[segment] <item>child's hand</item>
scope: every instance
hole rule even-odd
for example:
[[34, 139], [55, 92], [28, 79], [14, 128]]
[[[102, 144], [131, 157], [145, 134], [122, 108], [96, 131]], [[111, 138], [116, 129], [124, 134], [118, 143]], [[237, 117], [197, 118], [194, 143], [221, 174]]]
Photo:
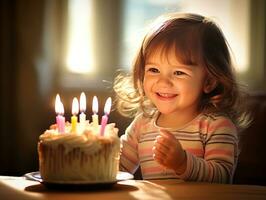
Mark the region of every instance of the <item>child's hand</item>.
[[161, 130], [161, 135], [157, 136], [154, 144], [153, 151], [153, 156], [156, 161], [160, 164], [167, 168], [173, 169], [173, 170], [179, 174], [183, 173], [185, 171], [186, 167], [186, 154], [183, 149], [179, 141], [169, 132], [165, 130]]

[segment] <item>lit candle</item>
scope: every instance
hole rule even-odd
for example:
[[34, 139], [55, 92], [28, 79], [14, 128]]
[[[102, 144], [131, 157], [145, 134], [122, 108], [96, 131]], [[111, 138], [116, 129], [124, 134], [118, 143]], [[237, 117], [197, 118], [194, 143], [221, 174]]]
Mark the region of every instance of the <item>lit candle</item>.
[[110, 112], [111, 108], [111, 105], [112, 101], [110, 96], [106, 101], [104, 108], [104, 116], [102, 116], [101, 123], [101, 128], [100, 133], [102, 137], [104, 134], [105, 128], [107, 124], [108, 120], [108, 116]]
[[99, 123], [98, 120], [98, 114], [97, 116], [98, 110], [98, 100], [96, 96], [94, 96], [93, 99], [92, 108], [93, 112], [92, 119], [93, 125], [96, 129], [97, 128]]
[[76, 97], [73, 99], [72, 106], [72, 110], [71, 125], [71, 132], [76, 132], [77, 128], [77, 118], [76, 114], [77, 116], [79, 109], [78, 99]]
[[61, 102], [59, 94], [56, 95], [55, 106], [55, 110], [57, 114], [56, 118], [56, 122], [58, 130], [59, 133], [63, 133], [65, 130], [65, 117], [63, 116], [64, 114], [64, 107], [62, 102]]
[[86, 107], [86, 97], [84, 92], [82, 92], [80, 98], [80, 112], [81, 112], [79, 116], [79, 117], [80, 122], [83, 126], [86, 120], [86, 113], [85, 115]]

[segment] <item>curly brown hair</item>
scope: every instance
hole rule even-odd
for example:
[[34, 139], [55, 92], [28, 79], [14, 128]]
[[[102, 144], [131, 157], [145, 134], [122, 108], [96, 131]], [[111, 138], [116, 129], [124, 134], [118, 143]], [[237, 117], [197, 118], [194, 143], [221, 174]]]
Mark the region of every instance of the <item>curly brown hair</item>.
[[195, 14], [190, 14], [170, 13], [162, 16], [158, 18], [153, 26], [143, 39], [141, 46], [134, 61], [132, 73], [127, 75], [118, 75], [115, 80], [114, 85], [114, 89], [117, 95], [117, 106], [118, 110], [122, 115], [132, 117], [139, 113], [143, 113], [147, 116], [152, 116], [156, 110], [152, 103], [146, 97], [143, 91], [143, 85], [145, 62], [146, 58], [151, 54], [159, 47], [163, 47], [163, 55], [166, 57], [174, 45], [177, 57], [180, 62], [187, 65], [196, 65], [205, 66], [208, 76], [217, 81], [216, 88], [207, 94], [203, 94], [200, 107], [203, 112], [220, 113], [224, 114], [230, 118], [239, 127], [243, 127], [247, 124], [248, 118], [245, 112], [245, 107], [243, 103], [243, 93], [237, 83], [234, 70], [232, 66], [229, 46], [220, 28], [211, 20], [203, 16]]

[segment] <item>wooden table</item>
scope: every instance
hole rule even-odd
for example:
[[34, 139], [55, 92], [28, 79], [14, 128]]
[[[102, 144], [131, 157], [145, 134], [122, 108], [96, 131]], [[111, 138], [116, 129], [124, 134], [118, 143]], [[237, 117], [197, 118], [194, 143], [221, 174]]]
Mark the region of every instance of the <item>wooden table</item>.
[[68, 190], [54, 190], [46, 188], [45, 186], [35, 181], [27, 180], [22, 177], [18, 177], [0, 176], [0, 200], [7, 200], [12, 199], [29, 200], [34, 199], [39, 200], [43, 199], [56, 200], [106, 200], [130, 199], [135, 200], [143, 200], [148, 199], [155, 200], [187, 199], [185, 200], [196, 199], [198, 200], [203, 199], [205, 200], [212, 199], [234, 200], [239, 199], [243, 200], [245, 199], [249, 200], [258, 199], [266, 199], [266, 187], [262, 186], [246, 185], [236, 185], [216, 184], [189, 182], [185, 182], [178, 180], [171, 179], [163, 180], [154, 180], [150, 181], [142, 180], [128, 180], [119, 182], [108, 189], [94, 189], [76, 190], [72, 191]]

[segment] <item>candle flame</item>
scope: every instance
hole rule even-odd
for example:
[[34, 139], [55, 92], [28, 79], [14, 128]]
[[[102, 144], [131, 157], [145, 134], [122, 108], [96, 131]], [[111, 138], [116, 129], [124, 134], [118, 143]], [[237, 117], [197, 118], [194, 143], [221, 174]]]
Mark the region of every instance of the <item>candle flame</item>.
[[110, 96], [106, 101], [104, 108], [104, 111], [105, 115], [109, 115], [111, 108], [112, 100]]
[[55, 112], [59, 115], [63, 115], [64, 113], [64, 107], [62, 102], [61, 101], [59, 94], [56, 95], [55, 106]]
[[82, 92], [80, 96], [80, 110], [81, 112], [85, 112], [86, 110], [86, 97], [84, 92]]
[[78, 99], [76, 97], [73, 99], [72, 106], [72, 115], [77, 115], [79, 111], [79, 106]]
[[60, 100], [60, 108], [59, 106], [60, 110], [59, 108], [59, 114], [64, 115], [64, 107], [62, 102]]
[[93, 99], [92, 109], [94, 114], [98, 113], [98, 100], [96, 96], [94, 96]]

